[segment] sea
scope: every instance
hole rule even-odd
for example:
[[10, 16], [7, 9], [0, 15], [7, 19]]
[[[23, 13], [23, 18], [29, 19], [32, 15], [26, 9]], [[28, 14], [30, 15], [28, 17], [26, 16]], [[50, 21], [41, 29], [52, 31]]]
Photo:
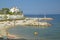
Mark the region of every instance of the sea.
[[[60, 14], [47, 14], [46, 17], [51, 18], [53, 18], [53, 20], [51, 20], [47, 21], [53, 25], [51, 26], [46, 27], [36, 26], [19, 26], [19, 25], [15, 27], [9, 29], [8, 32], [11, 34], [16, 35], [21, 38], [23, 38], [29, 40], [60, 40]], [[31, 17], [34, 18], [32, 17], [39, 18], [43, 18], [45, 16], [43, 15], [25, 15], [25, 17]], [[37, 35], [33, 34], [36, 32], [37, 32]]]

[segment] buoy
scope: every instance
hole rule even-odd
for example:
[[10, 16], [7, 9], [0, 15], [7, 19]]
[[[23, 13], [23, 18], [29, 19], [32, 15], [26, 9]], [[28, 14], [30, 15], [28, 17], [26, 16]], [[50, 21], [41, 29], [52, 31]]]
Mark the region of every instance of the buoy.
[[37, 36], [38, 34], [38, 32], [34, 32], [34, 35]]

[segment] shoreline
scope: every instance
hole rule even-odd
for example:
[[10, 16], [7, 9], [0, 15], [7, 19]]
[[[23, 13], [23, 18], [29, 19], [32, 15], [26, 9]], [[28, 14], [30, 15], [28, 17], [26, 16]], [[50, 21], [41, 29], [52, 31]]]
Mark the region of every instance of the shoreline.
[[23, 26], [51, 26], [51, 24], [47, 22], [41, 22], [34, 20], [14, 20], [12, 21], [6, 21], [0, 22], [0, 25], [4, 27], [6, 26], [6, 28], [13, 27], [18, 25]]
[[[43, 27], [47, 27], [52, 25], [46, 22], [40, 22], [36, 20], [30, 19], [28, 20], [18, 20], [6, 21], [1, 21], [0, 24], [0, 31], [3, 33], [1, 33], [3, 36], [6, 35], [6, 30], [10, 29], [8, 28], [16, 27], [17, 25], [22, 26], [32, 26], [36, 27], [34, 26], [38, 27], [36, 26]], [[16, 37], [17, 36], [13, 35], [9, 34], [12, 36]]]

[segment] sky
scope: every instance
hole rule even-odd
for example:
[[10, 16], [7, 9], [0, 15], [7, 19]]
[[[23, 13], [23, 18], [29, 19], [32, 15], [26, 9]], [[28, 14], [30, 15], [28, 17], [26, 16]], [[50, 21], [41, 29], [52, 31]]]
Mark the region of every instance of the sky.
[[0, 9], [3, 8], [11, 8], [16, 6], [18, 8], [22, 10], [24, 14], [29, 14], [30, 16], [30, 14], [34, 15], [45, 14], [60, 14], [60, 0], [0, 0]]

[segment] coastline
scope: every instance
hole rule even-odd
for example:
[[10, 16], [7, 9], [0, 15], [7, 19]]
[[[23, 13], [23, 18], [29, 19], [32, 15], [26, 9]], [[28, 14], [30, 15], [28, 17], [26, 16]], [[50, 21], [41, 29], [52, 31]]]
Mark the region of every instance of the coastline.
[[[51, 24], [47, 22], [41, 22], [37, 21], [37, 19], [32, 20], [34, 19], [29, 20], [31, 19], [27, 20], [18, 20], [6, 21], [1, 21], [0, 24], [2, 26], [5, 28], [8, 28], [13, 27], [18, 25], [23, 26], [51, 26]], [[40, 18], [43, 20], [46, 20], [42, 18]]]
[[[22, 26], [31, 26], [38, 27], [36, 26], [43, 27], [47, 27], [52, 25], [46, 22], [41, 22], [37, 21], [36, 17], [35, 19], [31, 18], [33, 19], [27, 19], [21, 20], [17, 20], [5, 21], [1, 21], [0, 24], [0, 31], [2, 31], [2, 33], [0, 33], [4, 36], [6, 36], [6, 32], [9, 32], [7, 30], [13, 27], [16, 27], [17, 25]], [[8, 33], [9, 35], [9, 36], [17, 38], [16, 36]], [[43, 18], [43, 20], [44, 20], [44, 19]], [[1, 36], [1, 35], [0, 35], [0, 36]]]

